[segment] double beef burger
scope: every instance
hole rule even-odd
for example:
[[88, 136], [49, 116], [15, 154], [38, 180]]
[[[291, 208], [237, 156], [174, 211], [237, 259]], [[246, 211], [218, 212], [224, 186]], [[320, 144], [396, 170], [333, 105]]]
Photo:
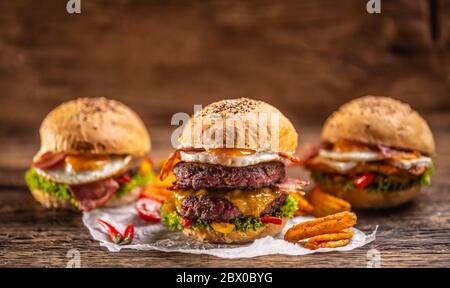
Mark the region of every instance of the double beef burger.
[[396, 206], [409, 201], [417, 195], [422, 187], [429, 184], [433, 165], [432, 157], [435, 153], [435, 144], [432, 133], [425, 120], [407, 104], [398, 101], [387, 97], [366, 96], [354, 100], [342, 106], [326, 120], [321, 134], [322, 142], [304, 165], [312, 171], [311, 175], [318, 187], [328, 192], [334, 194], [348, 201], [356, 208], [382, 208]]
[[[162, 170], [161, 177], [164, 178], [173, 173], [174, 180], [172, 188], [175, 196], [164, 203], [161, 209], [163, 222], [172, 230], [183, 230], [184, 234], [200, 241], [219, 243], [239, 243], [252, 241], [257, 238], [279, 233], [285, 224], [287, 218], [292, 217], [297, 208], [297, 201], [294, 194], [288, 194], [299, 189], [304, 182], [286, 178], [284, 161], [298, 161], [292, 154], [296, 150], [298, 136], [292, 123], [278, 110], [265, 102], [242, 98], [238, 99], [220, 101], [209, 105], [192, 117], [181, 132], [179, 149], [171, 155]], [[249, 114], [263, 114], [276, 116], [277, 120], [275, 132], [268, 127], [267, 121], [252, 121], [248, 124], [257, 130], [252, 131], [248, 126], [240, 126], [234, 122], [229, 122], [223, 126], [212, 125], [210, 120], [225, 119], [231, 115], [245, 118]], [[220, 142], [214, 137], [201, 140], [196, 143], [192, 140], [200, 133], [204, 135], [222, 135]], [[266, 138], [260, 140], [257, 131], [267, 131]], [[276, 150], [270, 144], [274, 139], [278, 144]], [[228, 127], [228, 132], [216, 131], [222, 127]], [[230, 141], [230, 131], [234, 132], [234, 139]], [[200, 123], [198, 131], [194, 129], [195, 123]]]
[[142, 187], [153, 178], [152, 166], [147, 157], [150, 150], [150, 138], [143, 122], [136, 113], [120, 102], [103, 98], [83, 98], [64, 103], [52, 110], [43, 121], [40, 129], [41, 147], [33, 160], [32, 167], [26, 172], [26, 181], [35, 199], [47, 208], [76, 208], [87, 211], [97, 207], [104, 206], [112, 207], [130, 203], [136, 200]]

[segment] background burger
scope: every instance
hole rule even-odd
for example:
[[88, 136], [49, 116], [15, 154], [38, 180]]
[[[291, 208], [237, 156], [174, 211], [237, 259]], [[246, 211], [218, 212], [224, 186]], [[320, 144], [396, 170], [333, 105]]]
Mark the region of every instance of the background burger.
[[83, 98], [64, 103], [57, 107], [47, 115], [40, 127], [41, 147], [33, 160], [32, 167], [26, 172], [26, 181], [35, 199], [47, 208], [65, 208], [74, 207], [87, 211], [100, 206], [117, 206], [135, 201], [139, 194], [141, 186], [153, 179], [152, 167], [147, 157], [150, 150], [150, 138], [144, 124], [137, 114], [120, 102], [103, 98]]
[[311, 175], [317, 186], [325, 191], [336, 195], [348, 201], [356, 208], [380, 208], [396, 206], [409, 201], [417, 195], [422, 187], [429, 184], [433, 166], [432, 158], [435, 153], [435, 145], [432, 133], [425, 120], [407, 104], [398, 101], [387, 97], [366, 96], [354, 100], [342, 106], [327, 119], [323, 127], [321, 138], [322, 142], [306, 161], [305, 166], [311, 171]]
[[[180, 137], [180, 147], [168, 160], [162, 170], [161, 177], [164, 178], [173, 173], [174, 180], [172, 188], [175, 196], [161, 206], [162, 220], [171, 230], [182, 230], [187, 236], [202, 241], [221, 243], [233, 243], [248, 242], [258, 238], [279, 233], [285, 224], [288, 217], [292, 217], [297, 208], [297, 201], [294, 194], [287, 193], [301, 188], [301, 181], [286, 178], [284, 160], [297, 161], [291, 153], [296, 149], [298, 136], [291, 122], [274, 107], [261, 101], [242, 98], [238, 99], [220, 101], [209, 105], [192, 117], [190, 122], [184, 127]], [[211, 119], [224, 118], [228, 115], [238, 114], [243, 115], [248, 113], [265, 113], [278, 116], [280, 132], [276, 135], [269, 133], [266, 141], [256, 141], [257, 135], [250, 132], [247, 128], [241, 129], [232, 125], [231, 127], [236, 133], [235, 138], [245, 135], [245, 143], [226, 145], [226, 134], [222, 142], [204, 141], [193, 145], [191, 129], [196, 121], [202, 123], [198, 132], [211, 134], [213, 127], [207, 123]], [[271, 151], [270, 142], [274, 137], [278, 137], [279, 145], [278, 151]], [[257, 128], [268, 129], [263, 122], [256, 121], [252, 123]]]

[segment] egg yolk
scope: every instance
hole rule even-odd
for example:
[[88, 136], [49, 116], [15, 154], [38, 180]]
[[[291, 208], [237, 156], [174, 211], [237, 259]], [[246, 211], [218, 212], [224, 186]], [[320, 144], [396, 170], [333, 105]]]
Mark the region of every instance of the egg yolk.
[[108, 160], [108, 156], [102, 155], [70, 155], [65, 158], [65, 162], [72, 170], [77, 172], [81, 171], [92, 170], [98, 170], [102, 168], [106, 163]]
[[333, 145], [333, 150], [337, 152], [351, 152], [356, 151], [360, 152], [365, 151], [374, 151], [368, 146], [363, 144], [350, 141], [342, 140], [337, 140]]
[[250, 149], [246, 149], [230, 148], [216, 148], [218, 149], [213, 149], [209, 151], [210, 153], [218, 155], [222, 155], [230, 157], [238, 157], [251, 155], [255, 153], [255, 151]]

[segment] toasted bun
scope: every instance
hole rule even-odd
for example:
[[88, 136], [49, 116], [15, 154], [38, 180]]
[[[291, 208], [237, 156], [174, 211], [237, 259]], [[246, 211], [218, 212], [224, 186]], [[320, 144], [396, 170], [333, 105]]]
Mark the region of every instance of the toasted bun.
[[39, 189], [31, 189], [32, 196], [33, 196], [35, 200], [42, 204], [44, 207], [48, 208], [67, 209], [72, 210], [76, 210], [72, 203], [68, 200], [63, 199], [54, 197], [48, 193], [46, 193]]
[[235, 243], [242, 243], [251, 242], [258, 238], [262, 238], [266, 236], [274, 236], [278, 234], [283, 228], [286, 224], [287, 218], [282, 218], [283, 221], [281, 225], [278, 225], [269, 223], [261, 227], [256, 230], [250, 230], [246, 232], [234, 231], [228, 234], [219, 233], [205, 229], [197, 230], [186, 228], [182, 232], [189, 237], [197, 240], [202, 242], [219, 243], [224, 243], [228, 244]]
[[128, 154], [137, 157], [145, 156], [150, 150], [150, 137], [143, 122], [135, 112], [120, 102], [103, 98], [81, 98], [61, 104], [49, 113], [43, 121], [40, 129], [41, 145], [40, 153], [47, 152], [64, 152], [72, 154]]
[[401, 205], [410, 201], [414, 199], [418, 195], [421, 190], [421, 186], [415, 186], [408, 189], [383, 193], [369, 192], [368, 190], [360, 189], [343, 191], [336, 188], [328, 188], [322, 187], [320, 188], [329, 193], [337, 196], [347, 201], [351, 204], [353, 208], [366, 209], [389, 208]]
[[[33, 197], [37, 201], [42, 205], [47, 208], [63, 209], [74, 210], [79, 210], [68, 200], [54, 197], [48, 193], [46, 193], [39, 189], [32, 189], [31, 192]], [[137, 187], [125, 195], [119, 198], [114, 197], [107, 201], [103, 207], [114, 208], [133, 203], [138, 199], [140, 192], [141, 187]]]
[[407, 104], [391, 98], [378, 96], [366, 96], [350, 101], [342, 106], [327, 119], [323, 127], [322, 134], [322, 140], [333, 143], [339, 140], [355, 141], [371, 145], [376, 145], [380, 144], [395, 148], [410, 150], [415, 150], [431, 156], [435, 156], [435, 142], [431, 131], [425, 120]]
[[[297, 132], [292, 124], [279, 110], [264, 102], [245, 98], [224, 100], [210, 104], [194, 115], [184, 127], [179, 138], [180, 148], [185, 147], [189, 147], [209, 149], [222, 148], [232, 148], [249, 149], [259, 151], [271, 151], [292, 153], [296, 150], [298, 139]], [[266, 132], [266, 137], [261, 137], [257, 131], [262, 131]], [[222, 139], [213, 137], [215, 135], [223, 135]], [[222, 121], [223, 127], [216, 124], [220, 121]], [[276, 120], [272, 122], [271, 119], [278, 119], [278, 126]], [[260, 120], [265, 116], [266, 121]], [[240, 125], [238, 121], [243, 121]]]

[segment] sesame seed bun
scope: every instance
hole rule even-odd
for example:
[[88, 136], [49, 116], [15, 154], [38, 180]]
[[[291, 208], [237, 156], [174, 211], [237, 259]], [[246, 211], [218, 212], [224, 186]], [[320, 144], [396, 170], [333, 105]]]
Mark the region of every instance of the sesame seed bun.
[[[212, 149], [221, 148], [228, 148], [249, 149], [257, 151], [268, 151], [294, 153], [296, 149], [298, 140], [298, 135], [292, 123], [276, 108], [262, 101], [245, 98], [218, 101], [203, 108], [200, 112], [196, 113], [184, 127], [179, 138], [180, 147]], [[266, 133], [266, 137], [261, 137], [259, 131]], [[278, 125], [270, 120], [278, 118]], [[198, 137], [201, 135], [213, 135], [210, 137]], [[222, 121], [222, 126], [217, 125], [218, 120]], [[242, 121], [241, 126], [238, 120], [230, 121], [231, 118]], [[260, 117], [266, 117], [267, 121], [263, 121]], [[222, 139], [214, 137], [218, 134]], [[257, 118], [250, 118], [255, 115]], [[245, 122], [241, 119], [248, 119]]]
[[426, 155], [435, 156], [435, 144], [433, 135], [426, 121], [415, 111], [407, 104], [388, 97], [376, 96], [365, 96], [353, 100], [343, 105], [327, 119], [323, 127], [321, 137], [323, 141], [333, 143], [339, 140], [353, 141], [371, 145], [383, 145], [395, 148], [409, 150], [416, 150]]
[[103, 98], [80, 98], [78, 99], [66, 102], [58, 106], [49, 113], [43, 121], [40, 128], [41, 144], [40, 153], [47, 152], [65, 152], [71, 154], [127, 154], [137, 157], [141, 157], [150, 152], [150, 137], [143, 122], [137, 114], [128, 107], [120, 102]]

